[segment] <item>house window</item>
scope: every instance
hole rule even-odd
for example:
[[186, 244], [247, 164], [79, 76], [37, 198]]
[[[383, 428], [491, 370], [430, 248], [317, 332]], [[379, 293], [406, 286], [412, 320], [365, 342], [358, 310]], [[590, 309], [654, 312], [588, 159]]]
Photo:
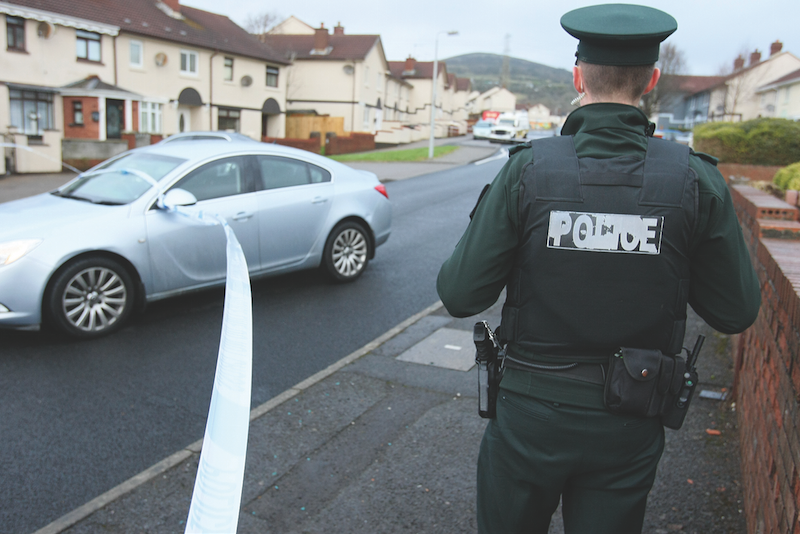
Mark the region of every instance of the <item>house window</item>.
[[236, 109], [228, 109], [220, 108], [218, 114], [218, 129], [223, 131], [227, 130], [231, 130], [235, 132], [239, 132], [239, 127], [241, 111]]
[[788, 103], [790, 100], [790, 90], [791, 86], [787, 86], [786, 88], [785, 86], [784, 101], [786, 103]]
[[80, 30], [76, 30], [76, 54], [78, 59], [99, 62], [101, 59], [101, 36], [97, 33]]
[[364, 126], [369, 126], [370, 124], [370, 108], [366, 106], [364, 107], [363, 122]]
[[180, 54], [180, 69], [181, 73], [186, 74], [197, 75], [198, 71], [198, 54], [195, 52], [182, 50]]
[[7, 46], [9, 50], [25, 51], [25, 19], [18, 17], [6, 16], [7, 32]]
[[72, 101], [73, 119], [73, 125], [83, 125], [84, 123], [83, 106], [83, 102], [79, 100]]
[[139, 131], [143, 133], [160, 134], [161, 132], [162, 116], [162, 104], [150, 102], [140, 102], [139, 109]]
[[225, 81], [233, 81], [233, 65], [234, 61], [233, 58], [225, 57], [224, 60], [223, 76]]
[[279, 69], [274, 67], [266, 66], [266, 85], [270, 87], [278, 87], [278, 81]]
[[130, 43], [130, 67], [143, 68], [143, 43], [139, 41], [135, 41], [131, 40]]
[[53, 129], [53, 94], [33, 91], [24, 91], [9, 89], [11, 127], [16, 127], [20, 133], [31, 136], [41, 136], [44, 130]]

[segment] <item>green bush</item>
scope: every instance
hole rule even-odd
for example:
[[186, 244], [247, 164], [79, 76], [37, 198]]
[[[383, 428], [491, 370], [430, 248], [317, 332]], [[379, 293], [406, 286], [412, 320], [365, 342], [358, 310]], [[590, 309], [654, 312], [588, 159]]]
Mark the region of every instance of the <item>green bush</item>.
[[773, 183], [779, 188], [784, 191], [788, 189], [795, 190], [800, 190], [800, 161], [780, 169], [773, 178]]
[[720, 159], [724, 163], [734, 163], [764, 165], [787, 165], [800, 160], [800, 123], [784, 119], [770, 119], [763, 118], [739, 123], [709, 123], [697, 126], [694, 130], [694, 146], [697, 151], [709, 153]]

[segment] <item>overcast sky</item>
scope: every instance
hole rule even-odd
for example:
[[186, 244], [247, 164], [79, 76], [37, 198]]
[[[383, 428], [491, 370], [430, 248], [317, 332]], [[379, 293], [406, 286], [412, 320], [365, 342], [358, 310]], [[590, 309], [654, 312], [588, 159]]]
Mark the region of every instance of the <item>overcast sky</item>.
[[[340, 22], [348, 34], [380, 34], [388, 60], [402, 60], [411, 55], [422, 61], [433, 59], [437, 33], [453, 30], [460, 32], [457, 36], [438, 35], [438, 59], [476, 52], [503, 54], [506, 34], [510, 34], [509, 45], [510, 55], [553, 67], [572, 69], [577, 42], [560, 27], [559, 21], [562, 14], [572, 9], [597, 3], [583, 0], [481, 0], [463, 0], [457, 3], [426, 0], [387, 1], [383, 0], [305, 0], [289, 8], [290, 2], [273, 2], [261, 0], [238, 0], [224, 3], [219, 0], [181, 0], [182, 4], [226, 15], [242, 26], [249, 14], [274, 12], [281, 20], [292, 15], [314, 27], [324, 23], [328, 29]], [[731, 65], [738, 53], [760, 50], [763, 58], [768, 57], [771, 43], [779, 39], [784, 45], [783, 49], [800, 57], [800, 0], [639, 0], [638, 3], [667, 11], [678, 20], [678, 30], [668, 40], [685, 53], [689, 75], [716, 75], [723, 65]]]

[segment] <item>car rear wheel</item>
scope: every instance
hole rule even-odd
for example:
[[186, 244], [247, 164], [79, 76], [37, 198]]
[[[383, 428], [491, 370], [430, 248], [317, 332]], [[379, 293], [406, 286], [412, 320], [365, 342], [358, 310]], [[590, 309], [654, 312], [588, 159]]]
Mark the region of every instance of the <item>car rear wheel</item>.
[[361, 225], [355, 222], [344, 222], [333, 229], [326, 243], [324, 254], [323, 263], [328, 273], [334, 281], [341, 282], [353, 281], [363, 273], [367, 266], [370, 255], [370, 243], [367, 233]]
[[131, 314], [135, 300], [133, 281], [128, 272], [117, 262], [107, 258], [93, 257], [75, 261], [57, 274], [46, 295], [46, 310], [53, 326], [62, 332], [74, 337], [91, 338], [106, 335], [120, 328]]

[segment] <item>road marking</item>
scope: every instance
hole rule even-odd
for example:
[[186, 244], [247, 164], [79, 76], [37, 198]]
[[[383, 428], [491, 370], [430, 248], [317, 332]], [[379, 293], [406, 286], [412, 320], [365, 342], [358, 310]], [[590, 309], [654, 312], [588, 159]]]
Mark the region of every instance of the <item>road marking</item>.
[[[109, 504], [184, 461], [202, 450], [202, 439], [200, 439], [141, 472], [92, 500], [50, 523], [32, 534], [58, 534], [71, 527]], [[418, 321], [440, 309], [444, 305], [439, 301], [420, 312], [408, 318], [367, 344], [259, 406], [250, 411], [250, 421], [257, 419], [283, 403], [361, 357], [374, 350]]]
[[503, 159], [508, 158], [508, 149], [504, 148], [500, 148], [496, 154], [484, 159], [474, 162], [474, 165], [482, 165], [499, 159]]

